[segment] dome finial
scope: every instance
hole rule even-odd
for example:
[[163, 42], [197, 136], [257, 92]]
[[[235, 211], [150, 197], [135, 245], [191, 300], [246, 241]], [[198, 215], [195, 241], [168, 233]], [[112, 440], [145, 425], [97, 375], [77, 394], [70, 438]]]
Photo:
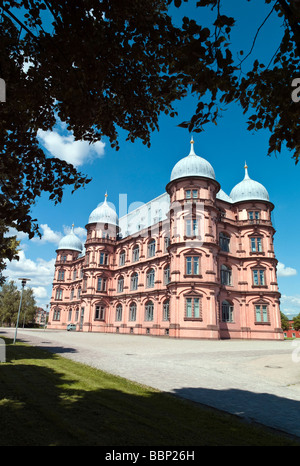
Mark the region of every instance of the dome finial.
[[191, 140], [190, 142], [191, 146], [189, 155], [196, 155], [194, 151], [194, 144], [193, 135], [191, 136]]
[[245, 175], [244, 179], [249, 179], [248, 171], [248, 167], [246, 161], [245, 162], [244, 168], [245, 170]]
[[107, 199], [108, 195], [106, 190], [104, 202], [105, 204], [107, 201]]

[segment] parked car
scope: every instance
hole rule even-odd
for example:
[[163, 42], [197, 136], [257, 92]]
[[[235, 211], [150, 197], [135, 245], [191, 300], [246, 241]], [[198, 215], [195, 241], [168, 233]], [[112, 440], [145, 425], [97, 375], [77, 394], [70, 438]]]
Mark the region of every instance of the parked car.
[[76, 331], [76, 325], [74, 324], [68, 324], [67, 327], [67, 331], [72, 331], [72, 330]]

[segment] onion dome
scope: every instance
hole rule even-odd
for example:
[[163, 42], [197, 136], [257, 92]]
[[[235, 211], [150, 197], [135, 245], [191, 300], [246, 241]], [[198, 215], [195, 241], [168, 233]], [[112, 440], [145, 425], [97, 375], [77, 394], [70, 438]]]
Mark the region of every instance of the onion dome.
[[80, 240], [74, 233], [73, 228], [74, 230], [74, 225], [72, 225], [72, 229], [70, 233], [62, 238], [59, 243], [57, 250], [72, 250], [80, 252], [82, 252], [83, 248], [82, 242]]
[[232, 203], [232, 201], [231, 197], [226, 194], [222, 189], [220, 189], [216, 196], [217, 199], [230, 203]]
[[245, 175], [244, 179], [233, 188], [230, 194], [230, 197], [234, 203], [243, 201], [254, 200], [270, 202], [269, 199], [269, 195], [265, 187], [260, 183], [256, 181], [251, 179], [248, 174], [248, 168], [246, 163], [245, 166]]
[[202, 177], [209, 178], [215, 180], [215, 176], [214, 169], [208, 161], [203, 158], [196, 155], [194, 151], [194, 142], [192, 137], [191, 143], [191, 147], [189, 155], [178, 161], [171, 172], [171, 176], [170, 181], [181, 178], [186, 177]]
[[105, 194], [105, 198], [104, 202], [98, 205], [90, 214], [88, 224], [95, 223], [105, 223], [113, 225], [118, 226], [119, 222], [118, 217], [115, 210], [107, 204], [107, 194]]

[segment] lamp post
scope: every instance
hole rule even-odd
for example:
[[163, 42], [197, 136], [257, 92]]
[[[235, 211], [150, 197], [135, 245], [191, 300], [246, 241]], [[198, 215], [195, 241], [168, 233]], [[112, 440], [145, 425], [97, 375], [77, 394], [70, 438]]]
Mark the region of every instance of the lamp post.
[[18, 313], [16, 326], [14, 340], [13, 344], [14, 343], [15, 345], [17, 335], [17, 331], [18, 327], [20, 313], [21, 309], [22, 299], [23, 291], [27, 281], [31, 280], [30, 279], [24, 278], [19, 278], [19, 280], [21, 280], [22, 289], [21, 290], [21, 295], [20, 300]]

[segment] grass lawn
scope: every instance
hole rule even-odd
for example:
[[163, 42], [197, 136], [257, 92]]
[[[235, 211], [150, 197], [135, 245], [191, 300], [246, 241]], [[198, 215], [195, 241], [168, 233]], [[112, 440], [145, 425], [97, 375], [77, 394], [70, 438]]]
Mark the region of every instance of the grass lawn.
[[178, 446], [281, 446], [300, 445], [289, 438], [259, 426], [246, 423], [234, 417], [126, 380], [69, 360], [40, 349], [19, 343], [12, 345], [12, 340], [6, 340], [6, 362], [0, 364], [0, 414], [2, 422], [0, 446]]

